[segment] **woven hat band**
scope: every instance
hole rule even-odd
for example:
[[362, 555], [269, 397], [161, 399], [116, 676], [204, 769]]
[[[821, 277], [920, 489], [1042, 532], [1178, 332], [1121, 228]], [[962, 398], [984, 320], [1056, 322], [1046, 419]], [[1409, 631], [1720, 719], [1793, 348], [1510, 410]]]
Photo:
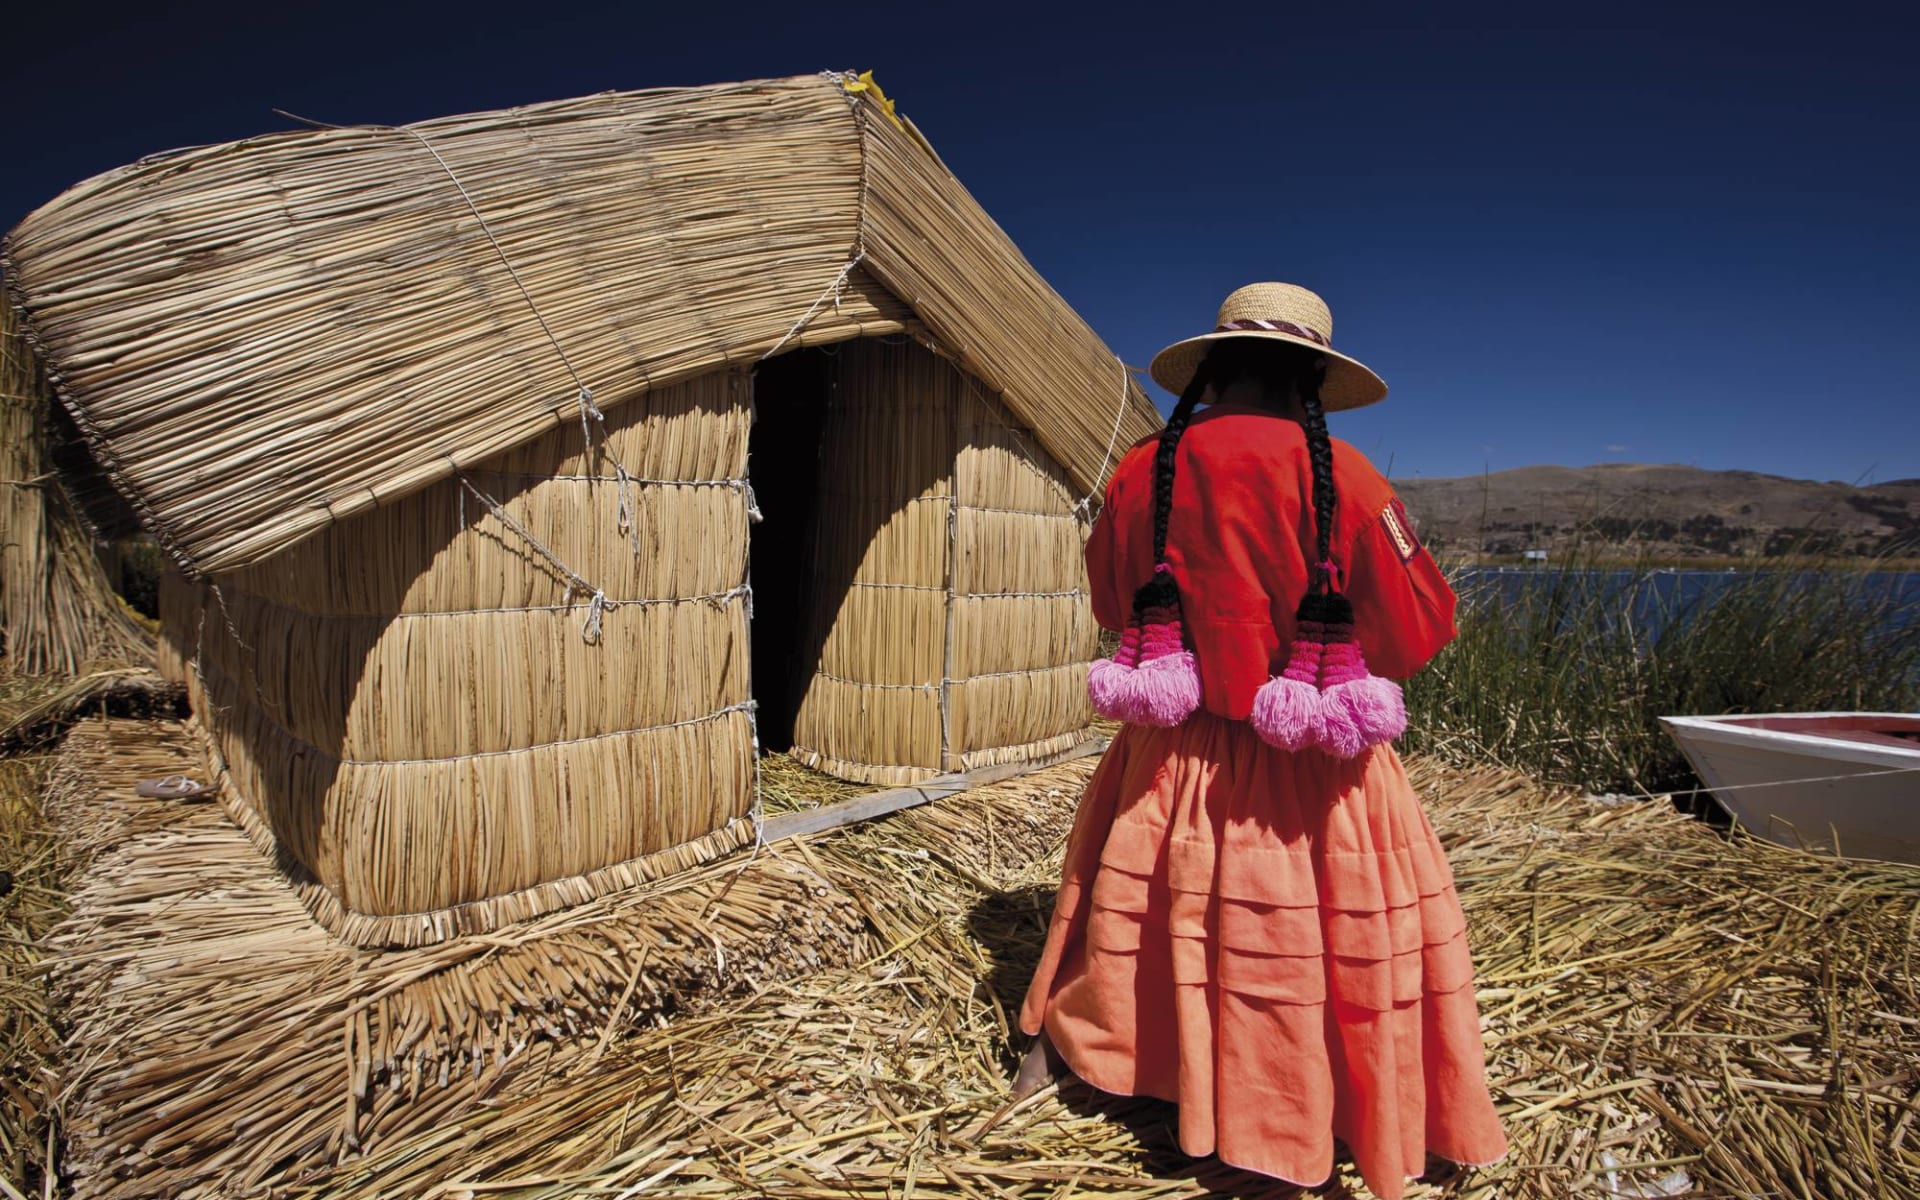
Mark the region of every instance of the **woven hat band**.
[[1270, 319], [1240, 319], [1226, 322], [1216, 327], [1215, 333], [1260, 331], [1275, 332], [1305, 339], [1326, 348], [1331, 348], [1330, 339], [1317, 331], [1289, 322]]

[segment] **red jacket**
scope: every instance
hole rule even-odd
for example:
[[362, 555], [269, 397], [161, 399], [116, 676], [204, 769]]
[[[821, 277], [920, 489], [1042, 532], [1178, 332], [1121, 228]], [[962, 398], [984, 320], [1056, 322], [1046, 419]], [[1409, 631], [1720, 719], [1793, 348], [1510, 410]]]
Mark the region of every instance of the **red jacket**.
[[[1313, 553], [1311, 470], [1304, 431], [1298, 423], [1255, 408], [1228, 404], [1198, 411], [1179, 444], [1167, 553], [1180, 589], [1185, 626], [1199, 665], [1206, 710], [1231, 719], [1247, 718], [1256, 690], [1283, 667]], [[1418, 671], [1454, 636], [1455, 596], [1432, 558], [1417, 540], [1391, 487], [1358, 450], [1333, 438], [1337, 503], [1331, 552], [1356, 613], [1357, 633], [1373, 673], [1403, 680]], [[1135, 446], [1117, 466], [1086, 549], [1093, 610], [1102, 627], [1118, 631], [1130, 614], [1133, 594], [1151, 576], [1153, 468], [1157, 436]]]

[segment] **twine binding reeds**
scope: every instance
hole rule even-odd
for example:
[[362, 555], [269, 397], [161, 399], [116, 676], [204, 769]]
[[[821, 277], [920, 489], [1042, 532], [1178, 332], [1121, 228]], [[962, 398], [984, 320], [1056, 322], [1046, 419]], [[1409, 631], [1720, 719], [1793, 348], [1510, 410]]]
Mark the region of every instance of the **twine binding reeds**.
[[[558, 571], [568, 584], [569, 597], [575, 592], [590, 597], [589, 611], [581, 632], [582, 639], [589, 644], [598, 644], [602, 633], [602, 615], [607, 609], [621, 607], [621, 602], [608, 600], [603, 589], [594, 585], [558, 557], [552, 550], [515, 520], [499, 502], [475, 486], [464, 473], [457, 478], [465, 491], [476, 497], [490, 513]], [[621, 532], [627, 533], [627, 505], [623, 480], [620, 496]], [[583, 435], [590, 440], [583, 415]]]
[[758, 361], [764, 362], [781, 352], [808, 324], [824, 303], [831, 300], [836, 314], [840, 311], [841, 298], [850, 275], [865, 258], [865, 251], [857, 249], [825, 290], [776, 343], [763, 354]]

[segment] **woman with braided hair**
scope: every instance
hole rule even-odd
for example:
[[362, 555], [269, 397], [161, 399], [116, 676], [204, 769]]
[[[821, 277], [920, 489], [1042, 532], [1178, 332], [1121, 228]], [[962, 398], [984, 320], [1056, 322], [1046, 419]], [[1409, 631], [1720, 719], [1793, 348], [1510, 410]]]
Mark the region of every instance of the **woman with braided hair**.
[[1097, 711], [1124, 723], [1080, 804], [1044, 951], [1020, 1017], [1033, 1042], [1014, 1089], [1026, 1095], [1064, 1067], [1101, 1091], [1176, 1101], [1183, 1150], [1311, 1187], [1329, 1178], [1340, 1139], [1373, 1193], [1392, 1200], [1435, 1159], [1484, 1166], [1508, 1148], [1488, 1091], [1464, 918], [1445, 856], [1391, 745], [1407, 719], [1398, 687], [1454, 636], [1454, 596], [1387, 483], [1357, 450], [1328, 436], [1325, 414], [1379, 401], [1387, 388], [1371, 370], [1330, 348], [1331, 316], [1317, 295], [1289, 284], [1255, 284], [1229, 296], [1214, 331], [1173, 345], [1153, 360], [1153, 378], [1181, 397], [1162, 433], [1132, 448], [1116, 469], [1086, 551], [1095, 617], [1122, 637], [1115, 658], [1095, 664], [1088, 683]]

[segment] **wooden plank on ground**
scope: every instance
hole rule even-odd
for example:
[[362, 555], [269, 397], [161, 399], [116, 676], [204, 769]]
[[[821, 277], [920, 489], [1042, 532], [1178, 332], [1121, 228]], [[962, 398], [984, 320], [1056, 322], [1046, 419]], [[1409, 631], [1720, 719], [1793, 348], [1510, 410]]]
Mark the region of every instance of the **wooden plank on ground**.
[[848, 825], [914, 807], [976, 788], [1103, 752], [1109, 744], [1107, 738], [1094, 738], [1060, 754], [1034, 761], [1004, 764], [934, 778], [920, 785], [883, 790], [821, 807], [776, 815], [767, 819], [762, 826], [762, 839], [768, 843]]

